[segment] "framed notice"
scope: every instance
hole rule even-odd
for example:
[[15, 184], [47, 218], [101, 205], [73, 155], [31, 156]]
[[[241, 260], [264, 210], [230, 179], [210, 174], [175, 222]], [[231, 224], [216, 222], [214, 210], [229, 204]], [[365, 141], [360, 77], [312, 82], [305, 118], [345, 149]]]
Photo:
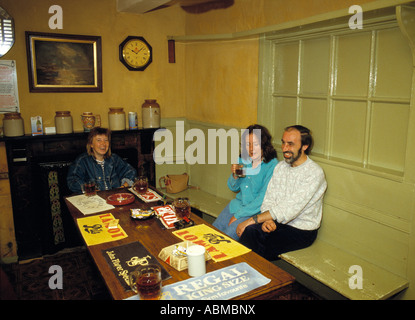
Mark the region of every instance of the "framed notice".
[[19, 104], [17, 83], [16, 64], [15, 60], [0, 60], [0, 113], [16, 112], [20, 112]]

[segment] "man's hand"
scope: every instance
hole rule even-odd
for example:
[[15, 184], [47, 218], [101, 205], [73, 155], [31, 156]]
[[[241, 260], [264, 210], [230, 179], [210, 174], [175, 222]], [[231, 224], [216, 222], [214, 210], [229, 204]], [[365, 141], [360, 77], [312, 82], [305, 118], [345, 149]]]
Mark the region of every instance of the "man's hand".
[[262, 225], [262, 231], [268, 233], [272, 232], [276, 230], [276, 225], [274, 221], [275, 220], [266, 220]]
[[255, 224], [255, 223], [252, 218], [250, 218], [240, 223], [237, 227], [236, 232], [239, 238], [240, 236], [241, 238], [243, 231], [244, 233], [245, 228], [250, 225]]
[[[276, 225], [269, 211], [266, 211], [262, 213], [257, 215], [257, 219], [258, 223], [259, 224], [263, 223], [262, 228], [263, 231], [268, 233], [273, 231], [276, 230]], [[255, 223], [254, 219], [251, 217], [238, 225], [236, 231], [237, 234], [240, 238], [246, 227]], [[263, 226], [266, 225], [266, 227]]]

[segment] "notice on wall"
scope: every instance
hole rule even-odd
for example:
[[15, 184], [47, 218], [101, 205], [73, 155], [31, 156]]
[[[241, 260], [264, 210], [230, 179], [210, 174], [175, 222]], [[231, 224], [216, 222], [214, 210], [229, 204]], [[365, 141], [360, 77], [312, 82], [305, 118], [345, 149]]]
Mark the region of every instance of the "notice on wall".
[[18, 94], [17, 78], [16, 67], [16, 60], [0, 60], [0, 113], [15, 112], [20, 112]]

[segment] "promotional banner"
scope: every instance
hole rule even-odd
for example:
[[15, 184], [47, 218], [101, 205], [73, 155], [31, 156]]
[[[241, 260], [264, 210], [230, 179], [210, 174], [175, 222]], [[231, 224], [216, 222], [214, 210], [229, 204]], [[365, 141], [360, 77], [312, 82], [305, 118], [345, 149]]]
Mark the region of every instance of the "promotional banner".
[[145, 194], [141, 194], [137, 192], [132, 188], [129, 188], [128, 190], [133, 193], [140, 199], [147, 203], [150, 202], [152, 202], [162, 200], [162, 198], [158, 193], [151, 189], [148, 189], [146, 193]]
[[168, 229], [172, 229], [175, 228], [174, 223], [178, 221], [179, 221], [173, 208], [169, 205], [164, 205], [166, 206], [161, 206], [153, 207], [159, 219], [164, 226], [164, 227]]
[[133, 271], [138, 267], [150, 264], [156, 264], [160, 266], [162, 279], [163, 281], [171, 277], [169, 273], [165, 269], [151, 253], [139, 242], [135, 242], [115, 247], [105, 250], [101, 250], [104, 256], [119, 281], [125, 290], [130, 290], [129, 279], [129, 273]]
[[[189, 279], [168, 285], [163, 287], [161, 300], [228, 300], [267, 284], [271, 281], [249, 265], [244, 262], [211, 272], [199, 277]], [[130, 300], [139, 300], [138, 294], [127, 299]]]
[[251, 250], [231, 238], [224, 235], [218, 231], [203, 224], [176, 231], [172, 233], [181, 239], [186, 241], [190, 241], [196, 244], [204, 246], [215, 262], [222, 261], [250, 252]]
[[98, 244], [122, 239], [127, 237], [126, 233], [117, 222], [110, 212], [102, 214], [77, 219], [77, 223], [83, 237], [87, 245], [89, 246]]

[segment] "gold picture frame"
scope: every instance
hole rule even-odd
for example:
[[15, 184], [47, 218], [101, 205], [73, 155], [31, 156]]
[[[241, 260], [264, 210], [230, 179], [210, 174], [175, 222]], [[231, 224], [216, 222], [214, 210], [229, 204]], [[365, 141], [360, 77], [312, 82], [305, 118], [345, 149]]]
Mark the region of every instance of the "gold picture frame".
[[101, 37], [97, 36], [44, 33], [26, 31], [26, 43], [29, 78], [29, 86], [30, 92], [102, 92], [102, 64]]

